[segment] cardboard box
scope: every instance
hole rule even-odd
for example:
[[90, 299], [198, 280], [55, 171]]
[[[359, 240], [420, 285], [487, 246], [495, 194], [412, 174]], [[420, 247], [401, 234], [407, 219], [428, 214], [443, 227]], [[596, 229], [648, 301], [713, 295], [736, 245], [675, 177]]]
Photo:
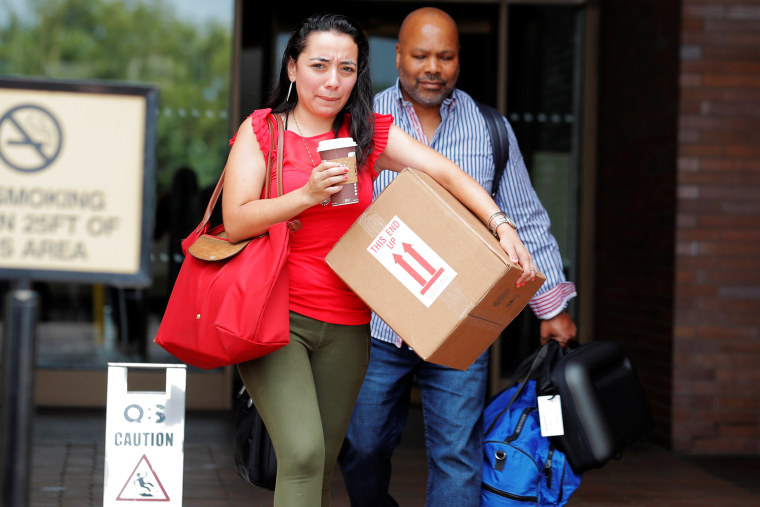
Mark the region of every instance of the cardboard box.
[[485, 224], [428, 175], [412, 169], [404, 169], [360, 217], [328, 254], [326, 262], [420, 357], [428, 361], [459, 369], [466, 369], [481, 355], [525, 306], [546, 279], [541, 274], [520, 289], [515, 284], [523, 269], [511, 262]]

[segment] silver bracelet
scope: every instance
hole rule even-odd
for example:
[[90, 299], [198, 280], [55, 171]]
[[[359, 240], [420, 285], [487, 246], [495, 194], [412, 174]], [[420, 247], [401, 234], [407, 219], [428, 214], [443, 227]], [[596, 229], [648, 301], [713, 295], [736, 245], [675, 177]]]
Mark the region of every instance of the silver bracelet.
[[505, 213], [501, 212], [496, 218], [492, 217], [489, 221], [489, 227], [493, 235], [498, 239], [500, 239], [496, 229], [501, 225], [505, 223], [507, 224], [515, 230], [517, 228], [515, 223], [511, 218], [507, 217]]
[[487, 224], [489, 228], [493, 233], [494, 229], [491, 225], [491, 224], [494, 219], [495, 218], [499, 216], [506, 216], [506, 213], [502, 211], [499, 211], [495, 213], [488, 219]]

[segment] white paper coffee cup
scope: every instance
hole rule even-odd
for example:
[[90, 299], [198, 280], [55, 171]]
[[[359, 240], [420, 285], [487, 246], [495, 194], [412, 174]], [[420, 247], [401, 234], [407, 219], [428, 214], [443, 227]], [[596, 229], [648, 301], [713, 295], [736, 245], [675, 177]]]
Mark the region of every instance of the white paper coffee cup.
[[338, 162], [348, 167], [348, 178], [345, 182], [340, 192], [332, 195], [331, 199], [333, 207], [345, 204], [350, 204], [358, 202], [358, 194], [357, 183], [358, 179], [355, 154], [356, 144], [354, 140], [350, 137], [338, 138], [320, 141], [317, 150], [320, 156], [321, 160]]

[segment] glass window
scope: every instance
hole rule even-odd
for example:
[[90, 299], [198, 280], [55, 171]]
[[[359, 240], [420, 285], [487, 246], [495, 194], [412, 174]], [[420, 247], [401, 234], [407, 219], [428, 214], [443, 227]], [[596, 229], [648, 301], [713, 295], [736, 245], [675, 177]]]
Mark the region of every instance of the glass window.
[[551, 218], [553, 233], [559, 243], [566, 269], [574, 271], [575, 227], [576, 187], [577, 158], [580, 33], [581, 9], [573, 7], [541, 6], [513, 6], [509, 14], [508, 117], [515, 131], [535, 188]]
[[153, 284], [144, 290], [57, 283], [34, 283], [41, 298], [40, 325], [38, 331], [38, 366], [48, 368], [104, 368], [107, 361], [172, 359], [151, 343], [182, 258], [179, 242], [200, 220], [208, 198], [203, 197], [217, 179], [226, 159], [228, 148], [231, 61], [234, 0], [129, 0], [2, 0], [6, 11], [0, 20], [0, 74], [82, 81], [101, 80], [154, 84], [159, 89], [159, 112], [157, 126], [157, 201], [153, 251]]

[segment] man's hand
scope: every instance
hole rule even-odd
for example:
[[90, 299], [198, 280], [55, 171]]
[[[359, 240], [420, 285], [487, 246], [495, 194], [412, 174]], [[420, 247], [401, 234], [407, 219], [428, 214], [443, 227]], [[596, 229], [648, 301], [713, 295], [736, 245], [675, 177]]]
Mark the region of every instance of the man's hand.
[[554, 339], [561, 344], [562, 348], [566, 346], [568, 342], [576, 338], [576, 326], [570, 315], [566, 312], [562, 312], [553, 318], [541, 321], [540, 328], [540, 339], [541, 345], [546, 344], [550, 339]]

